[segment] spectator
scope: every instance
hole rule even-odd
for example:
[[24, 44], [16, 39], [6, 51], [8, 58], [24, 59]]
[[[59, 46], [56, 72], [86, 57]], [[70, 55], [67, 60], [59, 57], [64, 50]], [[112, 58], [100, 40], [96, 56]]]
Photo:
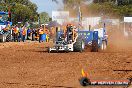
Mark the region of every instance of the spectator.
[[27, 33], [27, 39], [28, 41], [31, 33], [31, 29], [29, 28], [28, 28]]
[[22, 33], [23, 37], [22, 35], [22, 41], [25, 42], [26, 31], [26, 27], [24, 26], [22, 29]]
[[39, 42], [41, 42], [41, 38], [44, 32], [42, 27], [40, 27], [39, 32]]
[[19, 30], [18, 26], [15, 26], [14, 29], [14, 41], [15, 43], [17, 39], [18, 42], [18, 34]]
[[21, 29], [20, 28], [22, 27], [20, 27], [18, 33], [18, 42], [20, 42], [21, 38]]
[[32, 41], [36, 40], [35, 39], [35, 33], [36, 33], [35, 29], [32, 29]]

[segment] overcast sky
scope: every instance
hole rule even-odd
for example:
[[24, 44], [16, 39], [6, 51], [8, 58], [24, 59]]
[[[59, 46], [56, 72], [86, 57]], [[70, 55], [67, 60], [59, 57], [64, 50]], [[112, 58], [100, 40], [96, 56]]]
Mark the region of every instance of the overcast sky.
[[52, 11], [55, 10], [62, 8], [63, 8], [62, 0], [58, 0], [59, 2], [59, 4], [57, 4], [54, 2], [51, 1], [53, 0], [29, 0], [32, 1], [34, 3], [36, 3], [38, 7], [38, 12], [40, 13], [41, 12], [45, 12], [49, 13], [50, 17], [52, 15]]

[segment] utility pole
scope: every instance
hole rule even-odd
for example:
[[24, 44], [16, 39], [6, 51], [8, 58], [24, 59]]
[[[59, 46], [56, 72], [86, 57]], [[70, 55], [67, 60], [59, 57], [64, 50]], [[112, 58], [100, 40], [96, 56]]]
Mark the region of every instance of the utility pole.
[[40, 14], [38, 14], [38, 26], [40, 26]]
[[80, 30], [82, 23], [82, 14], [80, 6], [79, 5], [78, 12], [78, 20], [79, 18], [78, 22], [79, 20], [79, 25], [78, 26]]
[[131, 2], [128, 0], [128, 4]]
[[78, 15], [79, 17], [79, 22], [81, 22], [81, 14], [80, 5], [79, 7], [79, 11]]

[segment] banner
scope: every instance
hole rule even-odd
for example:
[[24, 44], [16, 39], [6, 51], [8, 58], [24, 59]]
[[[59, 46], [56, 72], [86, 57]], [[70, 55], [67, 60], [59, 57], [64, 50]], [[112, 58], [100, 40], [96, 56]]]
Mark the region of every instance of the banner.
[[132, 22], [132, 17], [124, 17], [124, 22]]

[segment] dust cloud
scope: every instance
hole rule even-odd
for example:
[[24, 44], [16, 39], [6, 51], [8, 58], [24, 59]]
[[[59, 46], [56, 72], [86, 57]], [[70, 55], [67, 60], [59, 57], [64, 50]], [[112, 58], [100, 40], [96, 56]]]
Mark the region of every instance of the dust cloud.
[[[108, 46], [107, 51], [117, 52], [119, 51], [123, 52], [128, 51], [132, 51], [132, 35], [128, 35], [128, 32], [124, 31], [124, 25], [125, 24], [121, 23], [121, 18], [120, 20], [119, 18], [117, 15], [112, 14], [108, 16], [104, 19], [110, 18], [109, 19], [119, 19], [118, 25], [107, 24], [106, 22], [106, 28], [108, 36]], [[82, 16], [83, 18], [86, 17], [100, 17], [101, 15], [101, 14], [95, 11], [92, 11], [89, 7], [88, 9], [88, 5], [81, 4], [83, 5], [79, 6], [81, 7]], [[75, 18], [79, 17], [78, 16], [78, 9], [76, 6], [76, 9], [67, 8], [66, 11], [69, 11], [70, 15], [70, 17]], [[96, 29], [98, 27], [100, 27], [100, 25], [96, 25]], [[127, 29], [129, 29], [128, 27]]]

